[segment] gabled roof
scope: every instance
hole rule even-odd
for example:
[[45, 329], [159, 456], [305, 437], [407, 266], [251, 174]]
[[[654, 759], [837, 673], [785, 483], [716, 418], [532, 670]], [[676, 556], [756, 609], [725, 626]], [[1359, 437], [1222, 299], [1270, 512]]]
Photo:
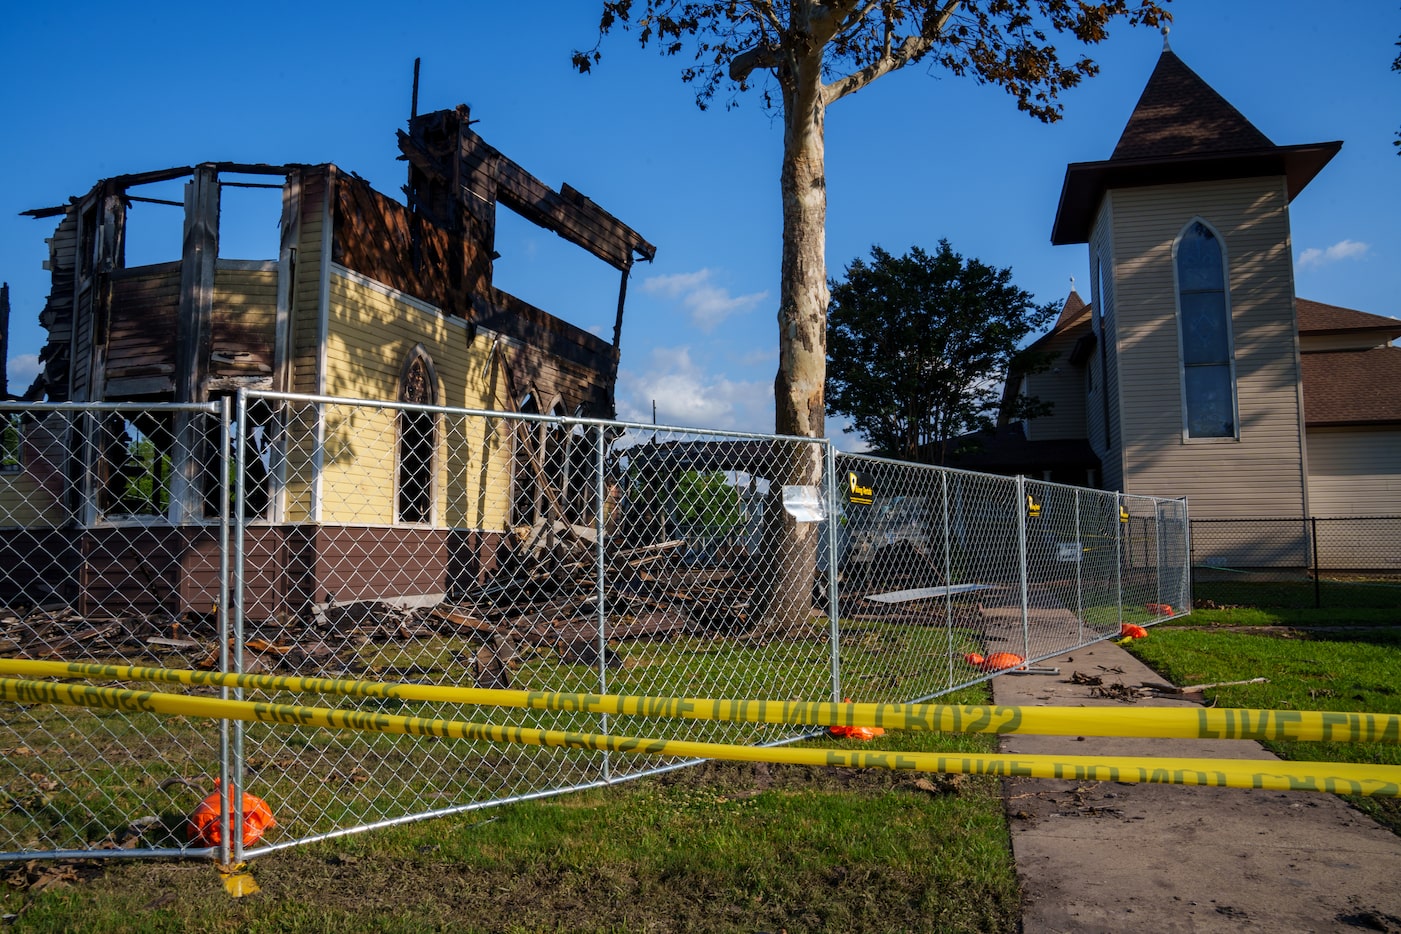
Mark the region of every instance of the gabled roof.
[[1310, 353], [1301, 355], [1306, 427], [1401, 424], [1401, 348], [1385, 346], [1368, 350]]
[[1288, 196], [1291, 201], [1341, 148], [1341, 141], [1278, 147], [1168, 49], [1164, 49], [1109, 161], [1074, 163], [1068, 166], [1052, 231], [1052, 243], [1057, 245], [1086, 242], [1094, 215], [1105, 192], [1109, 189], [1173, 183], [1281, 175], [1286, 178]]
[[1088, 310], [1089, 306], [1073, 288], [1068, 296], [1053, 328], [1052, 332], [1060, 330], [1071, 325], [1078, 318]]
[[1390, 335], [1388, 339], [1401, 338], [1401, 319], [1382, 316], [1299, 298], [1296, 303], [1300, 334], [1333, 334], [1364, 331], [1376, 331]]

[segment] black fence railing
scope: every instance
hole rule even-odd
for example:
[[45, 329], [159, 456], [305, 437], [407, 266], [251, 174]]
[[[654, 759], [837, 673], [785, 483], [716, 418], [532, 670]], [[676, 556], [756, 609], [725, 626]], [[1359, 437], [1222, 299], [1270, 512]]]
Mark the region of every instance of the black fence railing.
[[1250, 605], [1272, 607], [1401, 607], [1401, 516], [1382, 516], [1191, 519], [1191, 537], [1194, 606], [1206, 608], [1216, 605]]

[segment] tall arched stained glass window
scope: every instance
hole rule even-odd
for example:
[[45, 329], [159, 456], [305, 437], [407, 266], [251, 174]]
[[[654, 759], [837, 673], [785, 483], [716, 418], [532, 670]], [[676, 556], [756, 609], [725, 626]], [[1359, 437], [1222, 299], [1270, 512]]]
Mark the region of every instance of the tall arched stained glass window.
[[1237, 436], [1236, 402], [1230, 317], [1224, 252], [1217, 234], [1199, 218], [1190, 223], [1180, 235], [1175, 252], [1175, 264], [1185, 423], [1185, 437], [1190, 438], [1231, 438]]

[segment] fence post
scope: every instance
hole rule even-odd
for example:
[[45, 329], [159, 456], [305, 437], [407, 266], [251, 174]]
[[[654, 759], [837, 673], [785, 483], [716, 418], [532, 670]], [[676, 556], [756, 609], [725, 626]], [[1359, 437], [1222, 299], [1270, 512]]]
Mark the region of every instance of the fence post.
[[1029, 575], [1027, 551], [1026, 528], [1028, 507], [1025, 476], [1020, 474], [1016, 476], [1017, 492], [1017, 500], [1016, 513], [1017, 517], [1021, 594], [1021, 612], [1023, 635], [1023, 658], [1030, 658], [1029, 621]]
[[945, 626], [948, 650], [946, 654], [948, 658], [949, 687], [953, 687], [955, 678], [954, 661], [955, 657], [953, 627], [951, 554], [952, 548], [949, 509], [949, 472], [940, 469], [942, 506], [945, 600]]
[[1315, 598], [1315, 609], [1321, 608], [1321, 581], [1318, 538], [1318, 521], [1316, 516], [1310, 516], [1311, 530], [1312, 556]]
[[1080, 514], [1080, 491], [1077, 487], [1074, 492], [1074, 503], [1075, 529], [1074, 540], [1076, 549], [1075, 566], [1076, 579], [1077, 625], [1077, 641], [1084, 641], [1084, 611], [1082, 570], [1084, 551], [1081, 535]]
[[1123, 512], [1122, 493], [1115, 491], [1114, 525], [1116, 532], [1115, 536], [1116, 548], [1115, 553], [1116, 605], [1119, 624], [1123, 624], [1122, 566], [1123, 558], [1123, 527], [1127, 524], [1123, 519]]
[[[607, 637], [605, 511], [607, 500], [605, 465], [606, 432], [603, 425], [596, 426], [595, 491], [597, 505], [595, 545], [596, 574], [597, 638], [599, 693], [606, 694], [608, 690], [607, 673]], [[605, 782], [611, 781], [611, 753], [603, 751], [603, 778]], [[609, 717], [605, 712], [602, 716], [601, 729], [606, 735], [609, 731]]]
[[832, 699], [835, 704], [841, 702], [840, 629], [838, 580], [839, 541], [838, 518], [838, 487], [836, 483], [835, 447], [830, 439], [824, 439], [828, 497], [827, 507], [828, 543], [827, 594], [828, 598], [829, 640], [831, 651], [832, 687]]
[[[246, 511], [245, 496], [247, 445], [247, 388], [240, 388], [237, 395], [236, 428], [234, 433], [232, 490], [223, 489], [221, 497], [221, 523], [229, 523], [230, 502], [238, 503], [237, 526], [233, 538], [233, 564], [231, 585], [226, 592], [221, 580], [221, 596], [225, 598], [218, 612], [220, 659], [220, 672], [242, 671], [244, 650], [244, 576]], [[243, 862], [242, 818], [243, 722], [223, 720], [221, 724], [221, 792], [220, 811], [221, 830], [220, 859], [226, 866]], [[229, 452], [230, 425], [226, 398], [223, 411], [221, 446], [225, 455]], [[221, 464], [221, 487], [226, 487], [229, 471]], [[239, 687], [233, 690], [234, 699], [243, 700], [243, 689]], [[228, 700], [229, 688], [221, 688], [221, 696]], [[221, 564], [227, 563], [227, 556], [221, 558]]]

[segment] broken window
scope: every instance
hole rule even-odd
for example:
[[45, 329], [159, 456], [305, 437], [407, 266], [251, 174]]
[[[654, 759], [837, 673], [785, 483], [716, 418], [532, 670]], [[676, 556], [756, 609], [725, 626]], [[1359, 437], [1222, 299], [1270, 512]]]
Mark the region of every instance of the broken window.
[[242, 176], [234, 174], [221, 174], [219, 181], [219, 218], [218, 255], [220, 259], [263, 260], [277, 260], [280, 249], [280, 223], [282, 212], [282, 182], [269, 182], [267, 176]]
[[122, 265], [127, 268], [180, 261], [182, 257], [185, 217], [184, 208], [184, 177], [128, 187], [125, 193], [126, 205]]
[[0, 454], [0, 473], [16, 473], [22, 469], [22, 427], [21, 416], [16, 413], [7, 413], [0, 417]]
[[[538, 422], [524, 420], [514, 422], [515, 445], [514, 462], [514, 492], [512, 504], [512, 524], [517, 525], [530, 525], [534, 523], [540, 510], [540, 493], [537, 479], [540, 472], [540, 459], [543, 437], [540, 433], [542, 426]], [[538, 414], [539, 408], [536, 398], [532, 392], [519, 402], [517, 410], [524, 414]]]
[[[432, 519], [434, 469], [436, 445], [436, 420], [433, 412], [402, 410], [398, 414], [398, 472], [397, 521], [408, 523], [427, 523]], [[416, 405], [433, 406], [436, 399], [436, 379], [431, 360], [420, 345], [412, 352], [402, 371], [399, 401]]]
[[[276, 414], [270, 402], [256, 398], [249, 401], [245, 419], [247, 436], [242, 451], [244, 465], [242, 522], [270, 520], [274, 474], [273, 466], [277, 431]], [[203, 444], [203, 457], [211, 466], [205, 471], [203, 511], [206, 519], [220, 518], [221, 497], [228, 497], [231, 516], [239, 517], [238, 461], [239, 457], [238, 420], [231, 421], [227, 468], [222, 475], [216, 465], [223, 455], [220, 443], [221, 426], [211, 418], [205, 423], [207, 427]], [[217, 401], [227, 394], [211, 394], [211, 401]]]
[[128, 414], [114, 413], [103, 422], [102, 432], [99, 507], [105, 518], [137, 518], [166, 517], [169, 509], [173, 438], [170, 413], [141, 412]]

